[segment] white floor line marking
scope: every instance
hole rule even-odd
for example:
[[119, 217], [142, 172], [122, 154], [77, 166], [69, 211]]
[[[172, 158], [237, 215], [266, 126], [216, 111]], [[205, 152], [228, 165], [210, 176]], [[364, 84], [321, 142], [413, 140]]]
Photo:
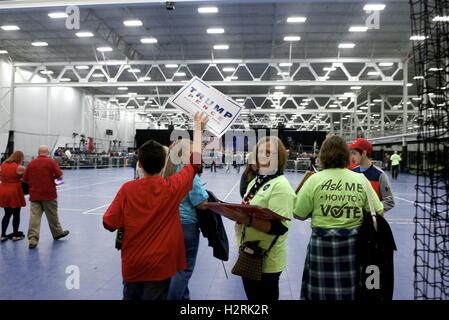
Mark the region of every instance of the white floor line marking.
[[105, 204], [101, 206], [95, 208], [82, 212], [82, 214], [89, 214], [97, 210], [105, 207], [110, 205], [110, 203], [106, 203], [108, 204]]
[[416, 202], [414, 201], [413, 201], [399, 197], [395, 196], [396, 199], [410, 203], [414, 204]]
[[239, 179], [231, 189], [229, 192], [222, 201], [226, 201], [227, 199], [234, 190], [236, 187], [240, 182], [240, 181]]
[[116, 182], [122, 182], [127, 180], [125, 179], [114, 179], [116, 180], [111, 180], [97, 183], [80, 186], [69, 188], [61, 189], [63, 188], [59, 189], [58, 188], [58, 192], [70, 191], [73, 190], [85, 188], [93, 186], [98, 185], [106, 184]]

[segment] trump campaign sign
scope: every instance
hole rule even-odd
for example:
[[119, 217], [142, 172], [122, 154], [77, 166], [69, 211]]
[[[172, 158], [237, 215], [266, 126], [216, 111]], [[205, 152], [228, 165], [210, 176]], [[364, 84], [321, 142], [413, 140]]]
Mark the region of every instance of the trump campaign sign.
[[194, 78], [176, 93], [173, 97], [168, 100], [169, 103], [189, 114], [193, 115], [200, 110], [206, 112], [209, 117], [207, 128], [211, 133], [220, 138], [231, 126], [235, 121], [243, 108], [242, 106], [195, 76]]

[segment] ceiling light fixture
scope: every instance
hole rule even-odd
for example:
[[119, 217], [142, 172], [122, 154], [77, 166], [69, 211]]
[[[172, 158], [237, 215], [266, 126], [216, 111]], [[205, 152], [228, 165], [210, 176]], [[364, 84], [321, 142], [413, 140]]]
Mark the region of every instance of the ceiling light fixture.
[[435, 22], [449, 22], [449, 16], [438, 16], [434, 17], [432, 21]]
[[186, 76], [186, 73], [184, 72], [175, 72], [174, 75], [176, 77], [181, 77]]
[[91, 32], [77, 32], [76, 35], [77, 37], [82, 38], [94, 37], [94, 34]]
[[283, 90], [287, 87], [284, 86], [275, 86], [275, 90]]
[[1, 26], [0, 28], [5, 31], [17, 31], [21, 29], [18, 26], [14, 25], [3, 25], [5, 26]]
[[89, 66], [81, 65], [77, 66], [75, 66], [76, 69], [81, 70], [85, 70], [89, 69]]
[[351, 86], [350, 89], [353, 90], [359, 90], [363, 88], [360, 86]]
[[229, 49], [229, 45], [223, 44], [217, 44], [219, 45], [215, 45], [212, 47], [216, 50], [227, 50]]
[[299, 36], [285, 36], [283, 40], [286, 41], [294, 42], [302, 40], [301, 39], [301, 37]]
[[127, 91], [128, 89], [128, 87], [118, 87], [117, 90], [122, 91]]
[[338, 48], [343, 49], [351, 49], [355, 47], [355, 44], [353, 43], [340, 43], [338, 46]]
[[337, 69], [334, 67], [324, 67], [323, 70], [324, 71], [328, 72], [330, 71], [334, 71]]
[[349, 32], [366, 32], [368, 29], [368, 27], [364, 26], [352, 26], [349, 28]]
[[218, 12], [218, 8], [216, 7], [200, 7], [199, 9], [198, 7], [198, 12], [203, 14], [212, 13], [216, 13]]
[[384, 4], [366, 4], [363, 9], [365, 11], [381, 11], [385, 9], [386, 5]]
[[308, 18], [300, 16], [297, 16], [293, 17], [288, 17], [287, 19], [287, 23], [305, 23], [307, 19]]
[[131, 73], [139, 73], [142, 71], [140, 69], [136, 68], [135, 68], [128, 69], [128, 72]]
[[381, 74], [379, 72], [375, 71], [371, 71], [366, 74], [369, 76], [378, 76]]
[[165, 64], [165, 67], [168, 68], [178, 68], [178, 64]]
[[49, 13], [48, 16], [53, 19], [61, 19], [68, 18], [68, 14], [64, 12], [51, 12], [53, 13]]
[[225, 67], [221, 70], [224, 72], [234, 72], [236, 69], [233, 67]]
[[282, 67], [289, 67], [293, 65], [293, 63], [287, 62], [282, 62], [284, 63], [279, 63], [279, 66]]
[[127, 20], [123, 21], [123, 24], [128, 27], [135, 27], [142, 26], [143, 24], [141, 20]]
[[38, 47], [41, 47], [48, 46], [48, 43], [47, 42], [43, 42], [39, 41], [38, 42], [34, 42], [33, 41], [32, 46]]
[[379, 63], [379, 66], [382, 67], [389, 67], [393, 66], [394, 63], [392, 62], [383, 62]]
[[157, 43], [157, 39], [155, 38], [143, 38], [139, 41], [141, 41], [141, 43], [146, 44], [152, 44]]
[[422, 41], [426, 39], [427, 37], [423, 35], [414, 35], [409, 38], [412, 41]]
[[102, 52], [110, 52], [114, 50], [110, 47], [99, 47], [98, 46], [97, 51]]
[[222, 34], [226, 31], [222, 28], [209, 28], [208, 30], [207, 28], [207, 33], [210, 34]]
[[71, 79], [69, 78], [62, 78], [58, 81], [63, 82], [71, 82]]
[[9, 52], [5, 50], [0, 50], [0, 54], [6, 54]]
[[42, 74], [47, 75], [55, 74], [54, 73], [54, 72], [50, 70], [44, 70], [39, 72]]

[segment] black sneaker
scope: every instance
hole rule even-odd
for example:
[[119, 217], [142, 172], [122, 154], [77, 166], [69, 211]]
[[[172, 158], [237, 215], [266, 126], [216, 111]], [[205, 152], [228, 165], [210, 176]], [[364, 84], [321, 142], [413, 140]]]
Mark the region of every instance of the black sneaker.
[[63, 238], [67, 236], [69, 233], [69, 231], [68, 230], [64, 230], [62, 234], [56, 237], [54, 237], [54, 240], [58, 240]]
[[33, 249], [37, 247], [37, 244], [34, 244], [30, 243], [29, 245], [29, 249]]

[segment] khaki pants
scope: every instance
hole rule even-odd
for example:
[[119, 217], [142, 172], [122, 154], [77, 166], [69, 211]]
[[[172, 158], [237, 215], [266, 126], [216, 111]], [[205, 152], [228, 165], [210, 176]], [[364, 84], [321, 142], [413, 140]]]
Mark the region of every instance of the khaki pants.
[[30, 209], [30, 217], [29, 224], [28, 237], [30, 244], [34, 244], [37, 245], [39, 241], [40, 227], [43, 212], [45, 212], [48, 222], [53, 238], [54, 238], [63, 234], [63, 230], [60, 224], [57, 211], [57, 200], [50, 200], [52, 201], [47, 201], [31, 202]]

